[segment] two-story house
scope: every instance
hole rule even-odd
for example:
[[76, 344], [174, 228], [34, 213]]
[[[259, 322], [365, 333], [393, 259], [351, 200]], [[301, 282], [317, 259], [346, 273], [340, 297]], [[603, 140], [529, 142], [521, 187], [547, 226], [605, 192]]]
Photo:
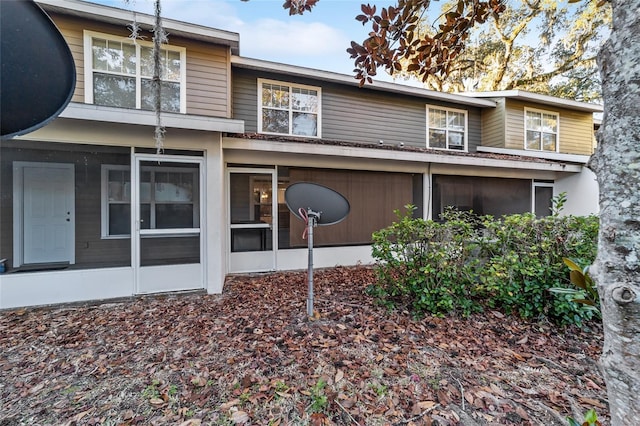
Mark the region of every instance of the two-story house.
[[[170, 42], [162, 48], [162, 121], [166, 129], [163, 152], [157, 153], [154, 137], [155, 116], [151, 109], [151, 16], [75, 0], [40, 0], [40, 4], [53, 19], [71, 48], [77, 69], [77, 82], [72, 101], [59, 117], [38, 131], [0, 143], [0, 258], [6, 258], [7, 273], [0, 275], [0, 308], [122, 297], [155, 292], [204, 289], [211, 293], [221, 293], [226, 274], [306, 268], [306, 242], [301, 238], [304, 225], [287, 210], [283, 195], [288, 185], [301, 181], [317, 182], [341, 192], [352, 207], [347, 220], [315, 233], [316, 267], [370, 263], [371, 232], [391, 224], [395, 210], [412, 203], [418, 215], [435, 219], [447, 205], [493, 215], [530, 211], [548, 215], [551, 196], [566, 190], [570, 213], [592, 213], [597, 206], [583, 203], [598, 196], [595, 181], [583, 167], [593, 148], [593, 113], [602, 110], [599, 106], [520, 92], [455, 95], [381, 82], [359, 88], [352, 76], [240, 57], [238, 34], [167, 19], [163, 20]], [[139, 39], [132, 39], [128, 27], [134, 18], [143, 30]]]

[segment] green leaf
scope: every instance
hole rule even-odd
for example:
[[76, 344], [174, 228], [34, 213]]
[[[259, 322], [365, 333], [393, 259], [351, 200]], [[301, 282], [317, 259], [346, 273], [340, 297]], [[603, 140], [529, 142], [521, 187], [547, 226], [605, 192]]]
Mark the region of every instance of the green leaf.
[[587, 422], [591, 425], [596, 423], [598, 420], [597, 414], [594, 409], [590, 409], [585, 415], [585, 422]]
[[564, 263], [573, 271], [577, 271], [582, 272], [582, 268], [577, 265], [574, 261], [568, 258], [563, 258]]
[[570, 279], [571, 283], [580, 288], [587, 291], [587, 287], [585, 277], [582, 273], [581, 271], [575, 270], [571, 270], [570, 273]]

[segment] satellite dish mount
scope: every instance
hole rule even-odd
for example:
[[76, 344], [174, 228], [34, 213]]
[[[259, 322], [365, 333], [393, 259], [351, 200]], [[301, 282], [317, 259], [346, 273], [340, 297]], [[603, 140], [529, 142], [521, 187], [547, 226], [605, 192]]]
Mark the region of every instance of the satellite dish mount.
[[308, 285], [307, 314], [309, 318], [314, 318], [313, 261], [313, 233], [315, 227], [335, 224], [341, 221], [348, 215], [350, 208], [348, 200], [336, 191], [321, 185], [307, 182], [298, 182], [289, 186], [285, 192], [285, 201], [290, 211], [298, 218], [305, 222], [306, 228], [303, 237], [306, 233], [308, 250]]

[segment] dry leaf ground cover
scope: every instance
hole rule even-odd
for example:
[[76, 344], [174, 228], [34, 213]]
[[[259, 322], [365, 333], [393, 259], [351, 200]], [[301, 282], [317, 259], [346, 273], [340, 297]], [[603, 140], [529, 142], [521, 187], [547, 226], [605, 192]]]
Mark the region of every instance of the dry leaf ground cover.
[[455, 317], [414, 319], [408, 312], [390, 312], [378, 306], [363, 291], [375, 279], [372, 269], [357, 267], [315, 271], [316, 306], [322, 317], [313, 323], [306, 319], [306, 272], [229, 277], [223, 295], [190, 294], [144, 297], [113, 303], [0, 312], [0, 425], [86, 424], [91, 425], [304, 425], [376, 425], [399, 424], [430, 425], [488, 425], [492, 424], [561, 425], [565, 416], [595, 408], [607, 424], [607, 406], [603, 380], [596, 365], [602, 335], [598, 326], [591, 324], [591, 330], [559, 329], [547, 323], [528, 323], [491, 311], [465, 319]]

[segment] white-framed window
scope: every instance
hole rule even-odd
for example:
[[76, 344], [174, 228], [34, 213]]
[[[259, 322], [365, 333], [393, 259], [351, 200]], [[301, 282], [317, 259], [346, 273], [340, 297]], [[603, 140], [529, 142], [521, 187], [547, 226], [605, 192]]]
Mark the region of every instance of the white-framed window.
[[316, 87], [268, 80], [258, 79], [258, 131], [262, 133], [311, 137], [321, 137], [321, 87]]
[[[105, 34], [84, 31], [85, 96], [85, 102], [91, 104], [136, 109], [153, 110], [154, 93], [152, 85], [153, 73], [153, 43], [122, 37], [117, 37]], [[163, 111], [186, 113], [186, 89], [185, 76], [186, 49], [174, 46], [164, 46], [161, 50], [161, 106]]]
[[436, 106], [431, 106], [427, 105], [426, 110], [427, 117], [426, 121], [427, 125], [426, 133], [427, 137], [427, 147], [432, 148], [452, 150], [467, 151], [467, 126], [468, 120], [467, 115], [467, 111]]
[[[140, 179], [140, 216], [142, 229], [186, 229], [199, 227], [199, 177], [198, 168], [153, 166], [141, 168]], [[102, 188], [101, 192], [102, 206], [102, 217], [101, 222], [102, 238], [125, 238], [130, 236], [131, 224], [131, 168], [127, 165], [102, 165]]]
[[525, 149], [528, 150], [558, 152], [559, 146], [559, 114], [555, 112], [525, 108]]

